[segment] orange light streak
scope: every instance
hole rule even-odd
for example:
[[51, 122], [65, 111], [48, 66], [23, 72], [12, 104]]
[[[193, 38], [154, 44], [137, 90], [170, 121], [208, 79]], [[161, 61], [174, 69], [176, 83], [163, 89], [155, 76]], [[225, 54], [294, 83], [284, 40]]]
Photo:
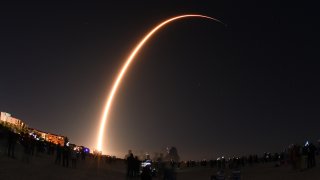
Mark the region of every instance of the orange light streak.
[[160, 29], [166, 25], [176, 20], [186, 18], [193, 18], [191, 17], [198, 18], [204, 18], [216, 21], [222, 23], [222, 22], [214, 18], [207, 16], [195, 14], [188, 14], [186, 15], [182, 15], [171, 18], [164, 21], [151, 30], [136, 46], [131, 53], [125, 62], [120, 71], [113, 85], [109, 95], [106, 102], [101, 120], [100, 126], [98, 134], [97, 149], [98, 151], [102, 151], [102, 145], [105, 126], [108, 119], [109, 112], [115, 95], [123, 77], [125, 74], [131, 63], [134, 59], [141, 48], [142, 48], [152, 35], [153, 35]]

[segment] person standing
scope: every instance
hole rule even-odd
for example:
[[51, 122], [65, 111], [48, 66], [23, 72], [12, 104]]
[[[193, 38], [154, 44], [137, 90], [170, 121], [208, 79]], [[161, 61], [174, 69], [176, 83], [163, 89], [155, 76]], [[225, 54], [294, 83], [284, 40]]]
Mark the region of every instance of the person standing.
[[72, 167], [72, 168], [76, 168], [77, 154], [77, 153], [75, 149], [72, 149], [71, 152], [71, 161], [72, 165], [71, 163]]
[[130, 149], [129, 152], [129, 153], [126, 160], [127, 160], [127, 177], [133, 177], [134, 173], [134, 157], [132, 152], [131, 151]]
[[55, 164], [59, 164], [60, 166], [61, 162], [62, 148], [63, 147], [59, 144], [57, 144], [56, 147], [56, 157]]
[[17, 135], [13, 132], [12, 131], [8, 131], [8, 148], [7, 146], [8, 157], [10, 157], [15, 158], [14, 152], [15, 154], [15, 147], [17, 139]]
[[68, 167], [69, 163], [69, 157], [70, 151], [68, 138], [66, 137], [64, 142], [65, 142], [64, 144], [62, 158], [63, 158], [62, 161], [63, 161], [62, 163], [64, 167]]

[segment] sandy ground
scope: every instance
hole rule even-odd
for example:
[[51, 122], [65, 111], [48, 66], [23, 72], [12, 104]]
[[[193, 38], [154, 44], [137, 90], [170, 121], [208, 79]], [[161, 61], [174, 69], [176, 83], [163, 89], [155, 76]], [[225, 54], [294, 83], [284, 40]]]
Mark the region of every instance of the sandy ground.
[[[66, 168], [54, 163], [54, 156], [50, 156], [45, 154], [40, 154], [29, 158], [29, 162], [27, 162], [21, 147], [18, 146], [16, 150], [16, 158], [13, 159], [6, 156], [3, 146], [0, 146], [0, 180], [22, 180], [27, 179], [40, 180], [71, 180], [75, 179], [80, 180], [85, 179], [100, 180], [126, 179], [125, 176], [126, 167], [124, 163], [120, 161], [109, 164], [105, 162], [92, 159], [87, 159], [84, 161], [78, 160], [76, 168]], [[319, 157], [315, 168], [303, 171], [295, 171], [289, 166], [275, 167], [273, 163], [258, 164], [251, 167], [248, 166], [241, 169], [242, 179], [247, 180], [319, 180], [320, 176]], [[217, 170], [207, 167], [196, 167], [177, 170], [177, 180], [209, 180], [210, 176], [214, 174]], [[228, 175], [231, 172], [225, 171]]]

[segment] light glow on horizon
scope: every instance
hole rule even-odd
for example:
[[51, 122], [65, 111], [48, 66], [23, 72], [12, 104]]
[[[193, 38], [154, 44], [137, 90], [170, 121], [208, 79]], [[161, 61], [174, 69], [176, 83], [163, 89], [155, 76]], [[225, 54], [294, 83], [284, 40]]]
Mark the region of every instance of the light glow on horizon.
[[108, 119], [108, 117], [113, 100], [122, 79], [131, 63], [134, 59], [139, 51], [151, 36], [153, 35], [160, 29], [171, 22], [172, 22], [179, 19], [188, 18], [204, 18], [216, 21], [217, 22], [222, 23], [222, 22], [214, 18], [207, 16], [196, 14], [185, 14], [187, 15], [182, 15], [173, 17], [164, 21], [159, 24], [143, 37], [143, 38], [135, 47], [125, 62], [117, 76], [113, 84], [112, 88], [106, 101], [103, 113], [101, 119], [100, 128], [99, 128], [97, 144], [97, 150], [102, 152], [102, 145], [105, 126]]

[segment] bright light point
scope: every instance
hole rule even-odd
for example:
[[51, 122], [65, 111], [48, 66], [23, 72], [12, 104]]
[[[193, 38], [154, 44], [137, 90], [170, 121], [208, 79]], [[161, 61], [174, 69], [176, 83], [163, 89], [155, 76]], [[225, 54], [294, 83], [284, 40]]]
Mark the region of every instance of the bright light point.
[[214, 18], [207, 16], [195, 14], [186, 14], [188, 15], [183, 15], [174, 17], [166, 20], [162, 22], [154, 28], [138, 43], [129, 56], [122, 67], [113, 85], [109, 95], [107, 99], [101, 119], [100, 128], [99, 127], [97, 146], [97, 150], [101, 152], [102, 152], [102, 145], [105, 126], [108, 119], [108, 116], [112, 102], [119, 85], [129, 66], [134, 59], [136, 55], [143, 46], [152, 35], [167, 24], [176, 20], [186, 18], [203, 18], [213, 20], [217, 22], [222, 23], [222, 22]]

